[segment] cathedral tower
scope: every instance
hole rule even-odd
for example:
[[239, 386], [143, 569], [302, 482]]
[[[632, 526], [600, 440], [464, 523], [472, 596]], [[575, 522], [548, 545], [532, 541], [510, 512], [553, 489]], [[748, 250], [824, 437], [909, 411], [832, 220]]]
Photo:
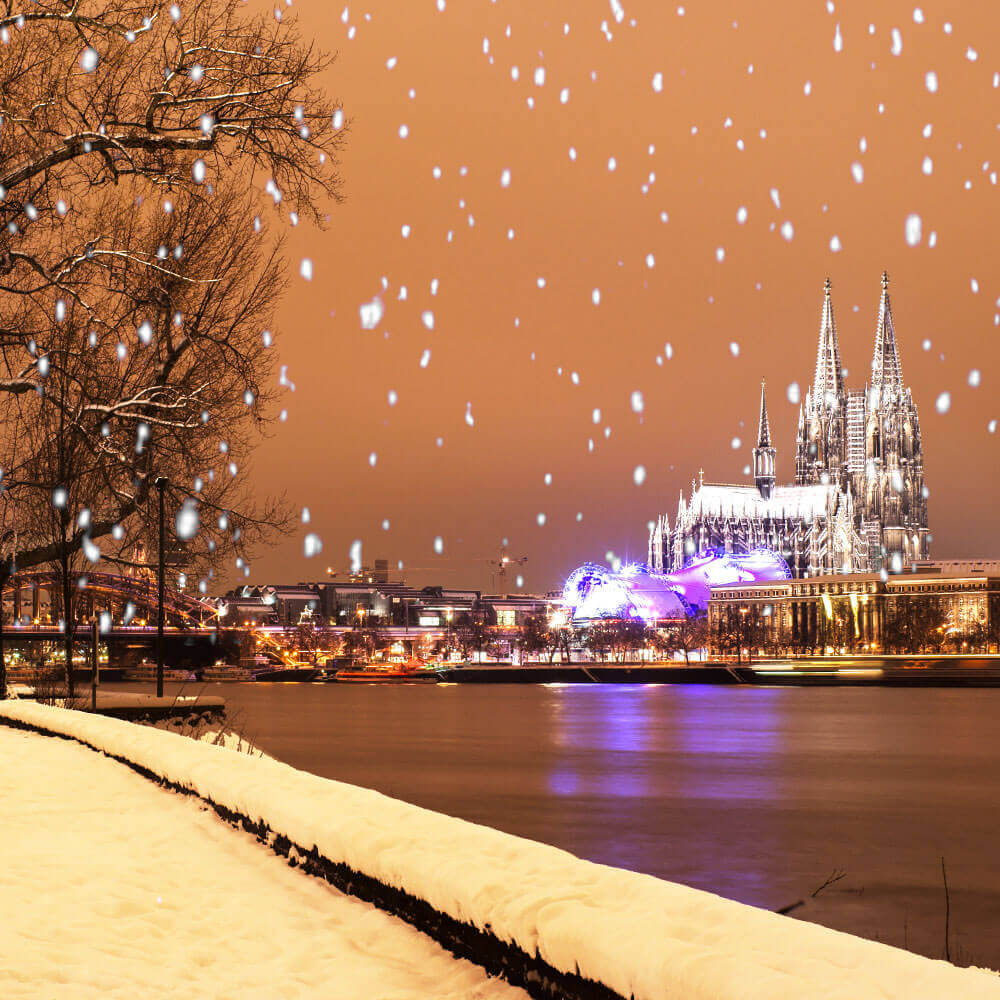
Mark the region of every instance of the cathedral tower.
[[865, 465], [863, 491], [860, 500], [862, 529], [881, 566], [896, 572], [904, 565], [928, 558], [927, 493], [924, 482], [922, 448], [918, 416], [909, 388], [904, 387], [892, 312], [887, 273], [883, 273], [881, 294], [872, 363], [872, 376], [866, 399], [865, 428]]
[[827, 277], [824, 287], [824, 298], [814, 380], [806, 395], [803, 419], [797, 436], [795, 481], [796, 485], [825, 484], [841, 485], [846, 471], [846, 396], [831, 295], [831, 282]]

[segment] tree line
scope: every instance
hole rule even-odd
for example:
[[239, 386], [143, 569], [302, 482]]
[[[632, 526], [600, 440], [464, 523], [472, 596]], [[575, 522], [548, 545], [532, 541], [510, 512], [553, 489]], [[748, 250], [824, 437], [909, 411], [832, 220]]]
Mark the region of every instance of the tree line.
[[874, 646], [880, 651], [895, 654], [980, 653], [1000, 648], [1000, 596], [991, 594], [983, 608], [961, 608], [960, 599], [935, 595], [892, 595], [881, 601], [879, 634], [874, 640], [867, 637], [856, 607], [847, 597], [831, 596], [828, 608], [822, 603], [816, 605], [816, 620], [811, 628], [803, 624], [796, 631], [779, 627], [773, 619], [760, 615], [758, 607], [747, 607], [745, 615], [736, 611], [719, 617], [712, 628], [711, 641], [713, 651], [740, 659], [744, 656], [822, 655], [828, 648], [853, 653], [868, 651]]
[[[579, 626], [554, 623], [542, 614], [527, 616], [514, 628], [501, 628], [481, 614], [475, 614], [449, 628], [426, 652], [432, 656], [456, 654], [470, 660], [476, 655], [497, 659], [518, 652], [522, 658], [532, 658], [549, 662], [570, 662], [579, 650], [586, 650], [594, 659], [624, 662], [638, 658], [645, 650], [660, 658], [682, 655], [688, 664], [692, 656], [707, 647], [710, 636], [706, 618], [695, 618], [652, 626], [637, 618], [623, 617], [606, 619]], [[392, 642], [387, 633], [387, 625], [376, 617], [367, 616], [351, 630], [338, 634], [335, 640], [312, 618], [287, 629], [286, 642], [302, 652], [315, 655], [324, 649], [351, 659], [367, 659], [389, 648]]]

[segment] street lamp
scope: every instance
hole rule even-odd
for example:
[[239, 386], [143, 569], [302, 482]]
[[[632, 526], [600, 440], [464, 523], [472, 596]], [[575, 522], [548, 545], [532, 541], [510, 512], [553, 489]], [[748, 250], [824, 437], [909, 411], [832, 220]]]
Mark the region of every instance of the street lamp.
[[164, 510], [165, 492], [168, 485], [168, 477], [160, 476], [155, 479], [155, 486], [158, 492], [159, 538], [158, 551], [158, 604], [156, 693], [157, 698], [163, 698], [164, 662], [163, 639], [165, 552], [165, 514]]
[[[752, 662], [752, 657], [747, 629], [746, 617], [749, 611], [749, 607], [740, 607], [739, 611], [741, 618], [740, 641], [741, 646], [745, 638], [747, 643], [748, 663]], [[738, 652], [738, 661], [739, 659], [739, 650]]]

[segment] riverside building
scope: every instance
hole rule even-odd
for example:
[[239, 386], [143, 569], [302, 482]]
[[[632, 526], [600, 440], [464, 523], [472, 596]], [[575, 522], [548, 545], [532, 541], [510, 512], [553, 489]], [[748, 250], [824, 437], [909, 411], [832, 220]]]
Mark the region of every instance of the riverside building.
[[1000, 649], [1000, 561], [955, 561], [918, 564], [915, 572], [889, 576], [878, 573], [839, 574], [713, 588], [707, 614], [714, 647], [721, 650], [738, 642], [769, 654], [846, 653], [988, 652]]
[[648, 565], [655, 574], [679, 569], [690, 557], [711, 547], [738, 554], [766, 547], [782, 554], [796, 577], [849, 573], [896, 572], [928, 558], [930, 537], [919, 418], [910, 389], [904, 385], [891, 306], [888, 275], [883, 272], [870, 382], [862, 388], [847, 389], [842, 368], [829, 279], [825, 283], [815, 375], [799, 411], [795, 450], [795, 477], [793, 485], [776, 486], [774, 448], [769, 425], [765, 387], [762, 381], [757, 443], [752, 452], [753, 484], [706, 484], [701, 476], [686, 500], [682, 491], [673, 527], [664, 512], [649, 531]]

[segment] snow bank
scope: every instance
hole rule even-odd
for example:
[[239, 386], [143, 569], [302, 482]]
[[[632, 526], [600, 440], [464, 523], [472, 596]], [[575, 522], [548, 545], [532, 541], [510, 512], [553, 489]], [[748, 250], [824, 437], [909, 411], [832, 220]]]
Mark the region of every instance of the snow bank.
[[0, 993], [3, 1000], [191, 1000], [231, 998], [242, 1000], [361, 1000], [529, 1000], [526, 993], [488, 975], [480, 966], [459, 960], [412, 927], [370, 905], [303, 876], [245, 835], [222, 824], [198, 798], [166, 794], [159, 786], [79, 743], [0, 726], [0, 799], [5, 806], [0, 828]]
[[315, 847], [323, 857], [424, 901], [441, 914], [484, 931], [559, 970], [600, 983], [622, 997], [638, 1000], [806, 1000], [939, 1000], [943, 997], [1000, 998], [1000, 978], [788, 918], [655, 878], [582, 861], [567, 852], [413, 806], [369, 790], [314, 776], [273, 760], [248, 756], [151, 728], [26, 702], [0, 702], [0, 717], [71, 737], [124, 759], [233, 812], [261, 822], [305, 850]]

